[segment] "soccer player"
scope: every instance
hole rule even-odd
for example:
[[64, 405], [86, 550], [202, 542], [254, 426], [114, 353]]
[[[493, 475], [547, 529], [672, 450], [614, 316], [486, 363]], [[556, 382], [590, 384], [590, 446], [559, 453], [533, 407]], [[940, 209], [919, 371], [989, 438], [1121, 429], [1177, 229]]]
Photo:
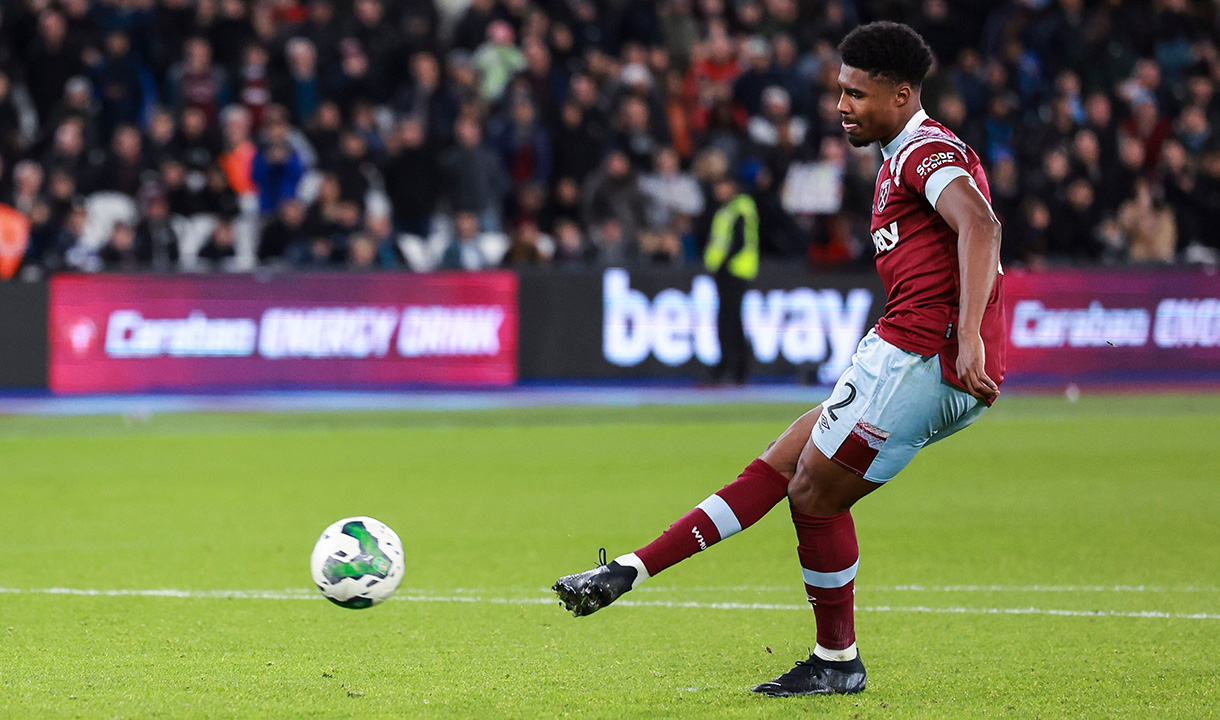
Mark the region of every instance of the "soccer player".
[[816, 621], [816, 645], [809, 658], [777, 678], [752, 690], [773, 696], [861, 692], [867, 676], [856, 646], [853, 598], [859, 555], [850, 507], [896, 476], [919, 449], [971, 425], [999, 395], [1005, 354], [1002, 272], [998, 261], [1001, 227], [991, 209], [988, 183], [975, 152], [921, 109], [920, 88], [934, 58], [925, 41], [907, 25], [878, 21], [855, 29], [841, 42], [840, 101], [843, 128], [854, 147], [880, 143], [883, 161], [876, 184], [871, 225], [877, 267], [888, 297], [884, 315], [866, 335], [827, 401], [799, 418], [731, 483], [710, 496], [647, 546], [586, 572], [562, 577], [553, 586], [563, 605], [577, 617], [595, 612], [668, 567], [752, 525], [786, 496], [796, 531], [801, 572]]

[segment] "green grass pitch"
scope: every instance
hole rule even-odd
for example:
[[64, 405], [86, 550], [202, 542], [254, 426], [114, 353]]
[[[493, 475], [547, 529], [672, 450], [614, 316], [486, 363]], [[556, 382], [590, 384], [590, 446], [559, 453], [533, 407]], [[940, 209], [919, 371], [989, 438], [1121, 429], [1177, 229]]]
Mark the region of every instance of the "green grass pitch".
[[[855, 511], [862, 556], [857, 586], [859, 644], [871, 676], [868, 691], [855, 697], [775, 699], [753, 696], [747, 689], [788, 669], [814, 642], [813, 614], [804, 601], [790, 520], [783, 505], [753, 528], [655, 578], [614, 607], [577, 621], [550, 601], [546, 589], [557, 576], [591, 567], [602, 545], [613, 555], [637, 548], [738, 473], [804, 407], [767, 405], [624, 409], [582, 408], [449, 413], [159, 416], [130, 423], [117, 418], [0, 418], [0, 718], [825, 717], [829, 718], [1212, 717], [1220, 701], [1220, 396], [1005, 398], [972, 429], [928, 449], [892, 484], [862, 501]], [[311, 587], [306, 561], [315, 538], [329, 522], [354, 514], [371, 514], [397, 529], [409, 555], [406, 579], [396, 598], [371, 610], [347, 611], [324, 602]], [[92, 595], [36, 592], [56, 587], [102, 591]]]

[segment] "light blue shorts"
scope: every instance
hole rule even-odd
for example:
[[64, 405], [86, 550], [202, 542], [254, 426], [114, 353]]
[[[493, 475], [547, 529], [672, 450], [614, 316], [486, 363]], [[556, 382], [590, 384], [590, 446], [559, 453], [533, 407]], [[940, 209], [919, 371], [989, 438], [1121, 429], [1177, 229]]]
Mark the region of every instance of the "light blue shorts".
[[943, 381], [939, 356], [923, 356], [895, 347], [870, 330], [859, 344], [851, 365], [839, 379], [830, 397], [822, 403], [822, 412], [812, 432], [812, 441], [825, 456], [872, 482], [884, 483], [896, 476], [924, 445], [938, 441], [970, 425], [980, 417], [987, 406], [969, 394]]

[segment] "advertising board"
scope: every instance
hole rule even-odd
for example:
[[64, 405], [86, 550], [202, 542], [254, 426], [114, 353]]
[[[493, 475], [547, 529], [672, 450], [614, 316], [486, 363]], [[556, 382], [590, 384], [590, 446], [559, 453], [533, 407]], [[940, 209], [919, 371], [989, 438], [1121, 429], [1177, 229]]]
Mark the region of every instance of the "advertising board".
[[1009, 333], [1008, 362], [1011, 378], [1023, 382], [1050, 380], [1117, 382], [1187, 382], [1220, 378], [1220, 276], [1210, 272], [1165, 269], [1161, 270], [1008, 272], [1005, 286]]
[[[716, 323], [719, 300], [713, 277], [690, 270], [606, 268], [598, 271], [522, 275], [522, 377], [601, 378], [702, 377], [721, 359]], [[800, 268], [766, 267], [745, 295], [742, 310], [746, 335], [753, 352], [752, 372], [761, 376], [787, 376], [800, 371], [821, 382], [832, 382], [847, 365], [859, 341], [880, 315], [885, 301], [876, 275], [813, 275]]]
[[474, 274], [336, 274], [257, 277], [247, 275], [187, 276], [66, 275], [51, 280], [48, 333], [50, 351], [49, 388], [57, 393], [138, 391], [199, 388], [320, 387], [370, 387], [425, 383], [453, 385], [508, 385], [517, 381], [517, 280], [511, 272]]

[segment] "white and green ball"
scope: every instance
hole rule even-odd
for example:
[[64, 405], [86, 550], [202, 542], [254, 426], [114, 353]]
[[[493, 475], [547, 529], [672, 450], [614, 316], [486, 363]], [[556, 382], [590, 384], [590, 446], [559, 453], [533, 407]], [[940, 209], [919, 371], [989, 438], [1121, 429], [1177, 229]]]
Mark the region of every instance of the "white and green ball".
[[352, 609], [364, 609], [380, 603], [390, 597], [400, 585], [404, 572], [404, 554], [399, 536], [384, 523], [370, 517], [358, 516], [340, 520], [327, 527], [315, 544], [311, 557], [311, 569], [314, 582], [325, 597], [341, 607]]

